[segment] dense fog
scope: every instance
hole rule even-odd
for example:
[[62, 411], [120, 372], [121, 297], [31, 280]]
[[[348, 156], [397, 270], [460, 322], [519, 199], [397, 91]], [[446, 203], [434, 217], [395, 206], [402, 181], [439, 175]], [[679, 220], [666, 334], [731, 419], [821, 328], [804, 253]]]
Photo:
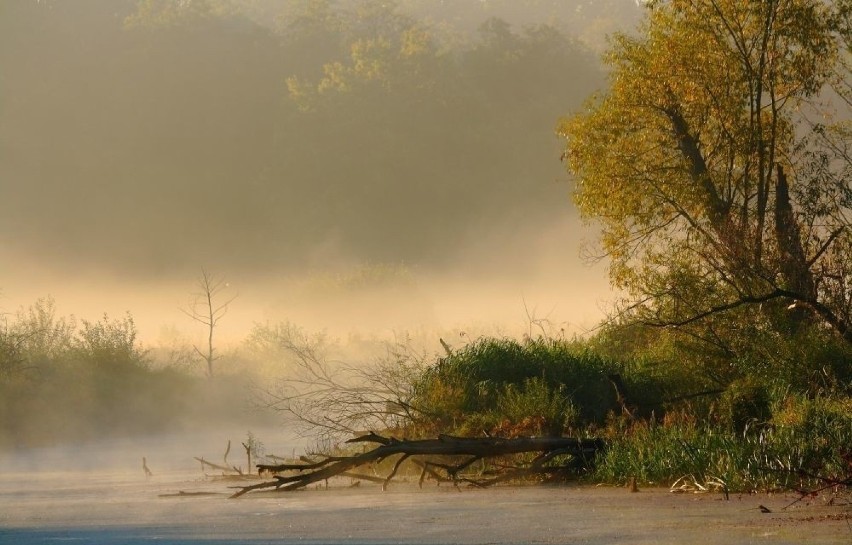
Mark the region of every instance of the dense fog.
[[[605, 32], [632, 26], [640, 12], [633, 1], [350, 1], [196, 0], [189, 2], [114, 0], [75, 2], [13, 0], [0, 6], [0, 185], [1, 310], [9, 312], [51, 294], [63, 311], [96, 318], [100, 312], [133, 313], [149, 342], [158, 334], [158, 323], [184, 325], [178, 312], [202, 266], [230, 278], [242, 294], [232, 310], [243, 322], [283, 317], [299, 320], [299, 307], [313, 308], [311, 286], [331, 277], [368, 275], [367, 284], [404, 284], [402, 308], [419, 298], [413, 316], [452, 323], [508, 317], [524, 319], [524, 304], [593, 323], [607, 294], [602, 269], [589, 269], [581, 260], [581, 241], [594, 233], [582, 232], [570, 201], [570, 185], [560, 163], [561, 144], [552, 131], [559, 117], [575, 110], [604, 81], [598, 59]], [[475, 312], [473, 298], [498, 303]], [[465, 311], [449, 316], [454, 300]]]

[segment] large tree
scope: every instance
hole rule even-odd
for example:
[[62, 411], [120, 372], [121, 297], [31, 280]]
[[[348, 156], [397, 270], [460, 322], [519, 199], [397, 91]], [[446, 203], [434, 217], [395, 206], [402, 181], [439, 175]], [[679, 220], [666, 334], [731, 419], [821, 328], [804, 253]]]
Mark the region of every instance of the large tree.
[[846, 133], [840, 120], [848, 111], [845, 64], [845, 12], [841, 3], [818, 0], [662, 0], [647, 3], [647, 18], [636, 35], [617, 35], [607, 59], [611, 69], [609, 90], [592, 100], [586, 110], [563, 121], [558, 132], [568, 140], [564, 160], [576, 180], [576, 202], [583, 215], [600, 223], [603, 253], [611, 259], [611, 280], [630, 295], [632, 315], [647, 323], [682, 327], [754, 306], [792, 323], [824, 324], [848, 343], [852, 343], [852, 206]]

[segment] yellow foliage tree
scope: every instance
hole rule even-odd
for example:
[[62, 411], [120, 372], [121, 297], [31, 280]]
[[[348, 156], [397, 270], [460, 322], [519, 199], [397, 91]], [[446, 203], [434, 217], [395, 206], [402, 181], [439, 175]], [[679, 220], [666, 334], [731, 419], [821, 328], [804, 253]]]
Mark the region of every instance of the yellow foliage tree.
[[564, 162], [576, 181], [575, 201], [584, 217], [600, 222], [603, 253], [611, 259], [611, 280], [630, 294], [633, 311], [647, 324], [682, 326], [750, 304], [785, 309], [797, 319], [825, 323], [852, 344], [852, 196], [846, 140], [834, 121], [848, 82], [840, 75], [846, 50], [840, 3], [806, 0], [660, 0], [647, 3], [647, 17], [637, 36], [617, 35], [606, 59], [611, 67], [609, 90], [590, 101], [587, 110], [561, 121], [557, 132], [567, 140]]

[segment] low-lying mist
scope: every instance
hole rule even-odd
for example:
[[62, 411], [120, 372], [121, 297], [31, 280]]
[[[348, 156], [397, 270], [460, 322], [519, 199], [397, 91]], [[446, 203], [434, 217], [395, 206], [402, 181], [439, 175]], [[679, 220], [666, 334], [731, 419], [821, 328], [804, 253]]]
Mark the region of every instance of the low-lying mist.
[[[582, 260], [584, 238], [591, 235], [590, 230], [568, 217], [545, 226], [510, 228], [472, 238], [454, 258], [454, 266], [441, 268], [392, 263], [359, 262], [350, 258], [328, 259], [326, 268], [315, 267], [285, 275], [204, 267], [227, 283], [220, 302], [234, 298], [215, 330], [217, 343], [237, 346], [256, 323], [287, 321], [313, 331], [344, 337], [353, 334], [386, 338], [394, 333], [435, 331], [436, 336], [444, 331], [467, 329], [518, 335], [528, 332], [531, 321], [547, 321], [552, 330], [570, 336], [583, 334], [601, 321], [612, 298], [604, 265]], [[0, 308], [9, 314], [43, 297], [53, 297], [59, 314], [97, 321], [105, 313], [114, 318], [131, 313], [145, 347], [183, 338], [201, 344], [207, 329], [186, 316], [201, 270], [149, 279], [126, 279], [95, 268], [53, 270], [39, 267], [37, 263], [5, 255], [5, 261], [17, 263], [16, 270], [5, 273]]]
[[[553, 127], [606, 81], [598, 56], [605, 29], [628, 28], [641, 13], [632, 0], [399, 2], [357, 0], [308, 2], [96, 0], [84, 3], [17, 0], [0, 7], [0, 190], [0, 310], [4, 315], [0, 409], [6, 446], [161, 433], [229, 423], [246, 428], [281, 418], [257, 412], [251, 391], [279, 373], [274, 363], [247, 356], [252, 334], [282, 325], [331, 339], [341, 359], [358, 363], [382, 354], [383, 344], [405, 338], [432, 353], [441, 353], [440, 339], [457, 346], [483, 335], [582, 335], [600, 321], [610, 295], [604, 268], [583, 261], [583, 241], [594, 236], [576, 218]], [[203, 270], [223, 283], [217, 303], [230, 302], [214, 328], [217, 381], [205, 379], [208, 330], [189, 316]]]
[[[214, 327], [215, 381], [205, 377], [208, 328], [188, 316], [201, 273], [132, 283], [94, 270], [81, 271], [78, 277], [61, 271], [28, 269], [26, 261], [19, 261], [22, 277], [8, 276], [2, 300], [13, 339], [26, 339], [30, 332], [57, 331], [28, 354], [45, 352], [33, 369], [21, 369], [4, 380], [5, 397], [0, 445], [8, 448], [97, 441], [107, 438], [150, 437], [207, 430], [213, 438], [222, 436], [226, 430], [281, 427], [282, 433], [296, 433], [283, 413], [263, 409], [266, 391], [290, 370], [270, 337], [284, 327], [323, 340], [337, 362], [369, 366], [387, 354], [388, 347], [400, 342], [435, 359], [443, 352], [440, 340], [458, 348], [484, 335], [570, 337], [583, 334], [601, 320], [609, 293], [605, 274], [600, 266], [583, 265], [579, 258], [581, 231], [575, 221], [568, 219], [534, 231], [517, 229], [470, 239], [454, 267], [443, 269], [337, 260], [326, 269], [310, 269], [299, 275], [278, 276], [207, 270], [224, 283], [213, 304], [227, 303], [227, 311]], [[14, 329], [23, 321], [30, 329]]]

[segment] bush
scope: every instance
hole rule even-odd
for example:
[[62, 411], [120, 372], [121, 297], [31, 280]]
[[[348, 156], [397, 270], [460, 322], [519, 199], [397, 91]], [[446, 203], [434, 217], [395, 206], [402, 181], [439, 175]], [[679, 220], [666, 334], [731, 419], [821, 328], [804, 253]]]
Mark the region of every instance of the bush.
[[610, 361], [595, 355], [577, 344], [542, 338], [523, 342], [502, 338], [483, 338], [442, 359], [420, 376], [415, 387], [417, 407], [437, 423], [450, 427], [452, 431], [471, 430], [464, 421], [475, 417], [480, 425], [484, 421], [518, 423], [526, 417], [544, 417], [542, 432], [552, 433], [579, 422], [603, 422], [609, 412], [618, 408], [615, 394], [607, 375], [618, 370]]

